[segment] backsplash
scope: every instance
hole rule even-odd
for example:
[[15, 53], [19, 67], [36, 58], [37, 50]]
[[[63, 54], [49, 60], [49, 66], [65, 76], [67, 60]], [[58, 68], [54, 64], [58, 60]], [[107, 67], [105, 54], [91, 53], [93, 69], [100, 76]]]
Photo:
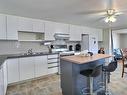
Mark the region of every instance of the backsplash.
[[0, 55], [3, 54], [10, 54], [23, 53], [27, 52], [28, 49], [32, 49], [34, 53], [35, 52], [48, 52], [48, 50], [47, 46], [41, 45], [40, 46], [40, 42], [25, 42], [11, 41], [0, 41]]

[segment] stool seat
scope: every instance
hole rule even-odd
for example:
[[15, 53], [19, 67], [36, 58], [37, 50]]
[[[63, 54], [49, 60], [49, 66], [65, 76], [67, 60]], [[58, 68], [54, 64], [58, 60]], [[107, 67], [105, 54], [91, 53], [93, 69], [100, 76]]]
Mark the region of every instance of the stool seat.
[[96, 76], [100, 75], [101, 71], [102, 71], [101, 67], [103, 66], [101, 65], [98, 66], [92, 69], [87, 69], [80, 71], [80, 74], [85, 76], [88, 77], [98, 77]]
[[109, 63], [108, 66], [103, 66], [103, 69], [102, 70], [106, 72], [112, 72], [116, 70], [117, 66], [117, 61], [113, 61]]
[[80, 74], [86, 76], [86, 77], [90, 77], [91, 73], [92, 75], [93, 69], [87, 69], [85, 70], [80, 71]]

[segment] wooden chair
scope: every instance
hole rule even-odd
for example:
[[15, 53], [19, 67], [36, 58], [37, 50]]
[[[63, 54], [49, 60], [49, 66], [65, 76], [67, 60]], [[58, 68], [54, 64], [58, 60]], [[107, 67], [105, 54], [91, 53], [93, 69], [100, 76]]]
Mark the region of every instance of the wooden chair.
[[127, 57], [125, 56], [123, 51], [122, 50], [121, 48], [120, 50], [122, 57], [122, 76], [121, 76], [123, 79], [124, 74], [127, 74], [127, 72], [125, 72], [125, 68], [127, 68], [127, 63], [125, 65], [126, 60], [127, 61]]

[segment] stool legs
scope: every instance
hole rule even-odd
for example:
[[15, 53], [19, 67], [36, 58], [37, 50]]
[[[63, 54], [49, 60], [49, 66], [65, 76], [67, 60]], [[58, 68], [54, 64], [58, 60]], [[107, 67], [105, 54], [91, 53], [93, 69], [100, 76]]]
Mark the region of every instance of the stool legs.
[[93, 95], [93, 77], [90, 77], [90, 95]]
[[105, 72], [105, 95], [112, 95], [108, 88], [108, 79], [109, 81], [108, 76], [109, 72]]
[[[82, 89], [82, 91], [83, 95], [94, 95], [93, 88], [93, 77], [88, 77], [88, 81], [89, 79], [88, 83], [87, 87], [88, 85], [88, 87]], [[89, 92], [84, 92], [87, 90]]]

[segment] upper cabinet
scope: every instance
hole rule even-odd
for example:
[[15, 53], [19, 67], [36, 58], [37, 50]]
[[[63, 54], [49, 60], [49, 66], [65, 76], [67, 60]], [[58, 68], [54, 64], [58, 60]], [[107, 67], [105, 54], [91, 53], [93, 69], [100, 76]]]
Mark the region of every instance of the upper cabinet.
[[44, 33], [44, 21], [42, 20], [33, 20], [33, 32], [37, 32]]
[[19, 17], [18, 20], [18, 31], [22, 31], [31, 32], [42, 32], [40, 33], [44, 32], [44, 21], [43, 20], [33, 19], [29, 18]]
[[54, 22], [46, 21], [45, 24], [45, 40], [54, 40], [54, 36], [53, 36], [55, 32], [53, 31], [55, 30], [54, 27], [55, 29], [54, 25], [55, 27]]
[[1, 40], [5, 40], [6, 38], [6, 16], [1, 14], [0, 15], [0, 38]]
[[18, 29], [18, 17], [16, 16], [12, 16], [8, 15], [7, 18], [7, 39], [10, 40], [18, 40], [18, 31], [17, 33]]
[[[75, 25], [66, 24], [62, 23], [53, 22], [49, 21], [45, 21], [37, 19], [26, 18], [24, 17], [20, 17], [9, 15], [4, 15], [0, 14], [0, 39], [3, 40], [21, 40], [18, 38], [22, 37], [27, 37], [29, 38], [32, 40], [31, 41], [35, 40], [33, 41], [51, 40], [55, 40], [54, 38], [54, 34], [57, 33], [70, 34], [70, 41], [81, 41], [82, 37], [82, 34], [88, 34], [92, 35], [97, 36], [97, 40], [102, 41], [102, 30], [91, 28]], [[20, 36], [18, 31], [23, 32], [21, 35], [20, 33]], [[20, 39], [23, 40], [24, 42], [24, 39]], [[31, 39], [31, 38], [35, 38], [33, 39]], [[32, 35], [33, 37], [30, 36]], [[29, 39], [27, 40], [30, 41]], [[23, 33], [23, 36], [22, 35]]]
[[54, 34], [57, 33], [61, 33], [68, 34], [69, 32], [69, 24], [58, 23], [54, 22], [46, 21], [45, 24], [45, 40], [56, 40], [54, 38]]
[[18, 20], [18, 31], [23, 31], [32, 32], [33, 28], [32, 21], [33, 20], [29, 18], [19, 17]]
[[70, 40], [73, 41], [81, 41], [81, 36], [83, 33], [83, 27], [74, 25], [70, 25]]
[[55, 33], [58, 33], [69, 34], [69, 24], [57, 23], [55, 23]]

